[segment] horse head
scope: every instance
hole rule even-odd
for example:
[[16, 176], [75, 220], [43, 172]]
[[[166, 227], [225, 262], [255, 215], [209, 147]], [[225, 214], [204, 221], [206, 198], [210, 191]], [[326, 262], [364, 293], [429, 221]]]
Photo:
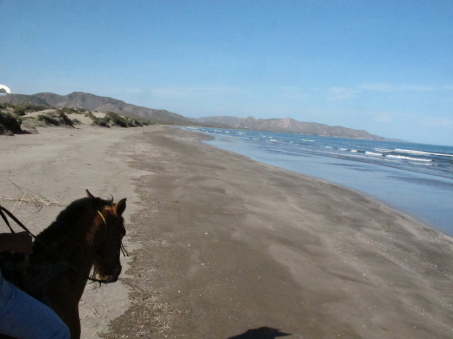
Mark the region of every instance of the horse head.
[[[122, 199], [116, 204], [107, 205], [102, 208], [102, 210], [96, 210], [95, 222], [97, 223], [98, 242], [97, 249], [94, 260], [94, 271], [96, 278], [106, 283], [116, 282], [122, 270], [122, 267], [120, 261], [120, 256], [122, 248], [122, 240], [126, 233], [124, 222], [122, 215], [126, 207], [126, 199]], [[87, 190], [88, 197], [93, 198], [95, 197]]]

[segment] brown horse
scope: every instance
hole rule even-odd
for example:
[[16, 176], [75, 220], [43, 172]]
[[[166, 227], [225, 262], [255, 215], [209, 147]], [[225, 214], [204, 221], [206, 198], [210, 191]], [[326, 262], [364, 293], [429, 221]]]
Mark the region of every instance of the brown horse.
[[[46, 282], [40, 293], [70, 329], [72, 339], [80, 338], [80, 323], [78, 305], [89, 277], [92, 267], [99, 283], [107, 283], [116, 282], [121, 272], [120, 255], [122, 247], [122, 239], [126, 233], [122, 215], [126, 207], [126, 199], [120, 200], [117, 204], [95, 197], [87, 190], [88, 197], [75, 201], [59, 214], [54, 222], [37, 236], [30, 259], [30, 268], [45, 267], [56, 267], [59, 271], [50, 280]], [[10, 338], [1, 335], [0, 338]]]

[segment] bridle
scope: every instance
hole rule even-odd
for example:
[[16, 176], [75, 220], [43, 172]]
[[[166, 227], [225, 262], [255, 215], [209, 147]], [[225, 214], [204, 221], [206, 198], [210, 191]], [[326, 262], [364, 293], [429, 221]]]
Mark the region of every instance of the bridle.
[[[55, 250], [39, 239], [21, 222], [7, 209], [0, 205], [0, 215], [12, 233], [16, 233], [11, 226], [6, 215], [8, 216], [19, 226], [32, 237], [35, 241], [41, 245], [46, 249], [51, 252], [59, 259], [65, 263], [72, 271], [78, 275], [83, 278], [99, 284], [107, 283], [107, 281], [102, 280], [87, 276], [79, 272], [74, 266], [69, 263], [58, 253]], [[105, 225], [104, 243], [107, 232], [107, 224], [105, 218], [100, 211], [96, 210], [101, 217]], [[124, 247], [124, 246], [121, 240], [121, 250], [124, 256], [128, 256], [128, 253]]]
[[[103, 214], [98, 210], [96, 210], [96, 211], [102, 219], [105, 226], [104, 231], [104, 236], [103, 241], [101, 245], [101, 250], [99, 250], [99, 252], [101, 251], [105, 242], [106, 237], [107, 233], [107, 223], [105, 218]], [[125, 257], [129, 256], [129, 255], [121, 239], [121, 243], [120, 248], [123, 255]]]

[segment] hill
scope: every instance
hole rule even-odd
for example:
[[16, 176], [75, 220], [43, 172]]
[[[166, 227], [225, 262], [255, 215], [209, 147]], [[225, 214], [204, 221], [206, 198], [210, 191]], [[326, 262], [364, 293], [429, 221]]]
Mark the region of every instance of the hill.
[[98, 96], [93, 94], [81, 92], [74, 92], [67, 95], [60, 95], [47, 92], [45, 93], [38, 93], [33, 95], [11, 94], [0, 96], [0, 103], [23, 104], [32, 104], [60, 108], [66, 107], [71, 108], [83, 108], [90, 111], [111, 112], [117, 113], [133, 119], [141, 118], [160, 122], [184, 125], [193, 125], [192, 121], [178, 114], [162, 110], [154, 109], [128, 104], [123, 101], [107, 97]]
[[288, 118], [278, 119], [256, 119], [250, 116], [246, 118], [240, 118], [228, 116], [215, 116], [195, 119], [198, 123], [216, 125], [220, 127], [225, 125], [229, 125], [233, 128], [285, 133], [298, 133], [308, 135], [315, 135], [333, 137], [337, 137], [361, 139], [386, 141], [387, 140], [394, 140], [371, 134], [364, 130], [357, 130], [339, 126], [332, 126], [310, 122], [303, 122]]
[[244, 118], [239, 118], [231, 116], [218, 116], [201, 118], [197, 119], [187, 118], [181, 115], [164, 110], [154, 109], [149, 108], [126, 103], [123, 101], [115, 99], [82, 92], [74, 92], [67, 95], [60, 95], [53, 93], [46, 92], [32, 95], [10, 94], [4, 96], [0, 96], [0, 103], [23, 104], [29, 104], [60, 108], [83, 108], [90, 111], [109, 112], [120, 114], [133, 119], [141, 118], [156, 122], [169, 123], [179, 125], [192, 125], [196, 124], [206, 126], [211, 126], [223, 128], [234, 128], [286, 133], [298, 133], [308, 135], [313, 135], [385, 141], [388, 140], [397, 141], [394, 139], [389, 139], [376, 135], [371, 134], [364, 130], [357, 130], [340, 126], [331, 126], [323, 124], [311, 122], [303, 122], [288, 118], [280, 119], [257, 119], [251, 116]]
[[6, 95], [1, 95], [0, 98], [0, 104], [5, 103], [11, 104], [14, 105], [23, 104], [27, 104], [43, 106], [50, 106], [47, 102], [40, 98], [32, 95], [18, 94], [8, 94]]

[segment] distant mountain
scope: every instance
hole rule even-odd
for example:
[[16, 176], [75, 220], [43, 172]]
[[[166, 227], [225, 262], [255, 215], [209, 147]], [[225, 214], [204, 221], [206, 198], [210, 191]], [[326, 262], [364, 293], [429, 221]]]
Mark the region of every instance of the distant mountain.
[[222, 126], [226, 126], [238, 128], [241, 121], [245, 120], [246, 119], [239, 118], [232, 116], [213, 116], [211, 117], [205, 117], [193, 119], [193, 120], [203, 124], [209, 124], [221, 127], [222, 124]]
[[7, 103], [15, 105], [24, 103], [26, 104], [30, 104], [44, 106], [49, 106], [49, 104], [43, 100], [37, 97], [31, 96], [33, 95], [15, 94], [8, 94], [6, 95], [1, 95], [0, 98], [0, 103]]
[[151, 109], [145, 107], [128, 104], [123, 101], [107, 97], [98, 96], [93, 94], [81, 92], [74, 92], [67, 95], [60, 95], [48, 92], [46, 93], [39, 93], [32, 95], [11, 94], [0, 96], [0, 103], [5, 102], [17, 105], [20, 103], [40, 105], [60, 108], [64, 107], [75, 108], [84, 108], [90, 111], [111, 112], [117, 113], [132, 118], [142, 118], [162, 122], [186, 125], [193, 125], [192, 121], [180, 115], [164, 110]]
[[311, 135], [387, 141], [401, 141], [394, 139], [389, 139], [379, 136], [371, 134], [363, 130], [357, 130], [339, 126], [332, 126], [310, 122], [303, 122], [288, 118], [280, 119], [256, 119], [250, 116], [247, 118], [239, 118], [231, 116], [220, 116], [208, 117], [196, 119], [184, 117], [175, 113], [128, 104], [123, 101], [107, 97], [98, 96], [93, 94], [81, 92], [74, 92], [67, 95], [60, 95], [52, 93], [39, 93], [32, 95], [10, 94], [0, 96], [0, 103], [5, 102], [17, 105], [23, 103], [61, 108], [63, 107], [76, 108], [84, 108], [90, 111], [111, 112], [117, 113], [132, 118], [142, 118], [167, 123], [172, 123], [178, 125], [194, 125], [194, 124], [224, 128], [235, 128], [262, 131], [289, 133], [297, 133]]
[[240, 118], [228, 116], [217, 116], [213, 117], [209, 117], [194, 119], [198, 122], [204, 124], [217, 125], [219, 126], [228, 125], [233, 128], [286, 133], [298, 133], [308, 135], [313, 135], [361, 139], [386, 141], [390, 140], [394, 140], [371, 134], [364, 130], [357, 130], [339, 126], [331, 126], [323, 124], [308, 122], [303, 122], [288, 118], [278, 119], [256, 119], [250, 116], [246, 118]]
[[133, 118], [143, 118], [151, 120], [181, 124], [193, 124], [190, 120], [180, 115], [164, 110], [159, 110], [128, 104], [123, 101], [107, 97], [98, 96], [93, 94], [81, 92], [74, 92], [64, 96], [51, 93], [39, 93], [32, 96], [34, 96], [44, 100], [51, 106], [56, 107], [84, 108], [91, 111], [109, 112], [109, 111], [127, 116]]

